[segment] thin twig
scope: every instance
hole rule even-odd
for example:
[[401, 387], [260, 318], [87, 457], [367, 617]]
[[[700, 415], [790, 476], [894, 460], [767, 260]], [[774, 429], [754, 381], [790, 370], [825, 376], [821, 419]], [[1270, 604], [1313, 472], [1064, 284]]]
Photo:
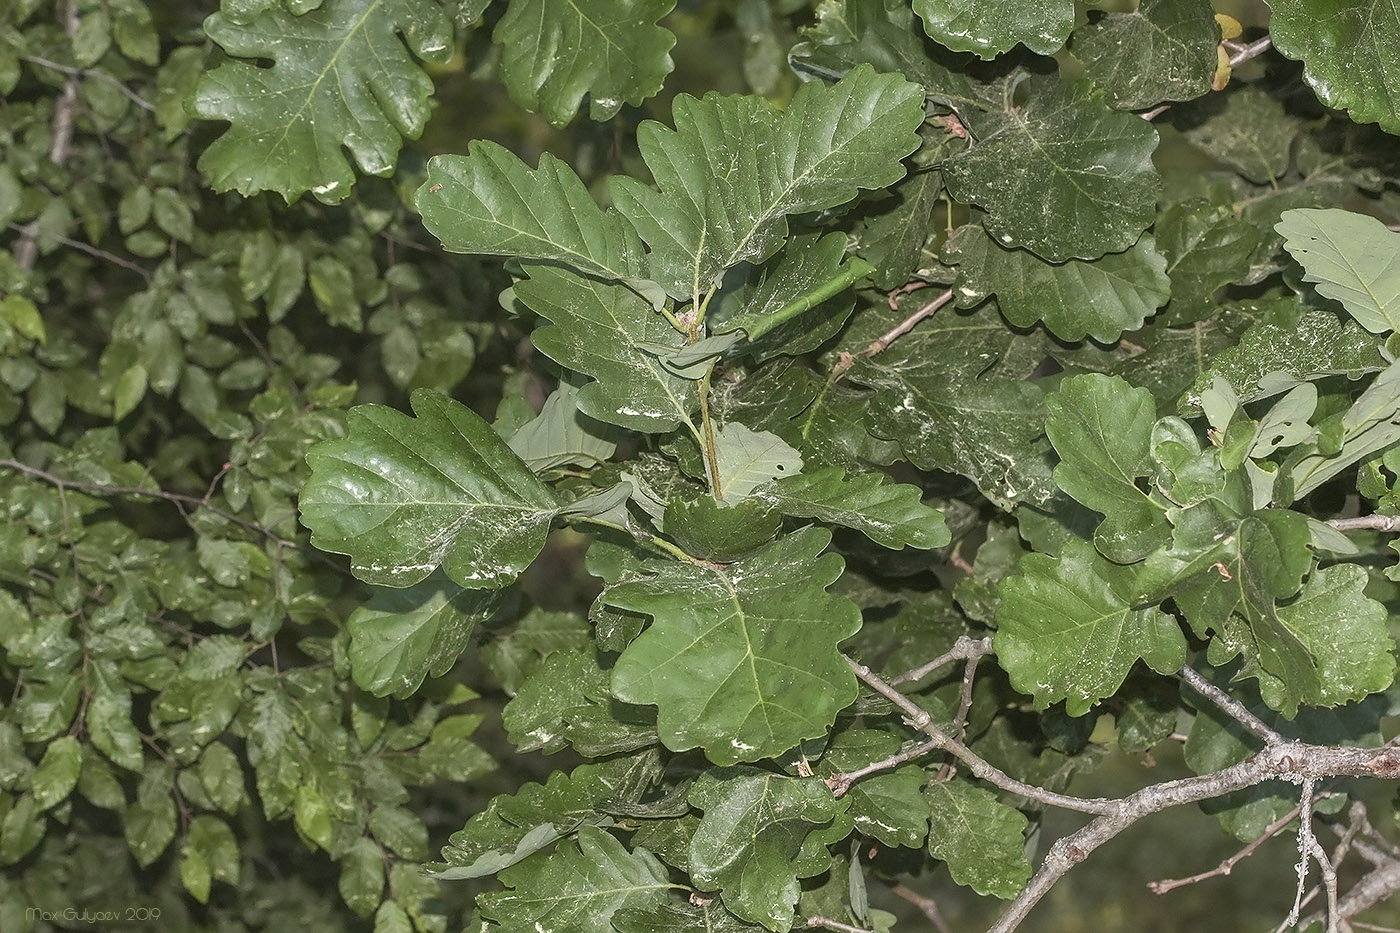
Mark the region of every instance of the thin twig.
[[1314, 778], [1309, 777], [1304, 780], [1300, 806], [1300, 819], [1298, 831], [1298, 848], [1300, 859], [1297, 868], [1298, 885], [1294, 904], [1285, 923], [1285, 928], [1296, 926], [1306, 890], [1307, 869], [1316, 841], [1312, 831], [1311, 821], [1314, 798]]
[[921, 894], [901, 884], [895, 884], [892, 889], [892, 893], [918, 908], [926, 917], [939, 933], [951, 933], [951, 929], [942, 915], [934, 899]]
[[924, 664], [896, 676], [888, 681], [890, 686], [896, 687], [906, 683], [918, 681], [953, 662], [960, 660], [966, 661], [993, 653], [992, 637], [977, 639], [965, 635], [960, 636], [949, 651]]
[[[67, 159], [72, 139], [77, 96], [78, 77], [70, 73], [65, 80], [63, 89], [55, 106], [51, 127], [51, 143], [48, 155], [48, 161], [61, 167]], [[32, 270], [37, 260], [37, 238], [39, 231], [39, 220], [35, 219], [23, 227], [14, 249], [15, 262], [23, 270]], [[78, 29], [79, 19], [76, 0], [69, 0], [64, 5], [64, 33], [71, 39]]]
[[846, 656], [847, 662], [857, 677], [901, 710], [910, 726], [924, 733], [936, 742], [939, 749], [946, 751], [965, 764], [973, 775], [1006, 791], [1049, 806], [1092, 814], [1109, 814], [1116, 810], [1118, 802], [1103, 798], [1081, 798], [1052, 792], [1014, 779], [979, 756], [965, 745], [950, 736], [933, 723], [930, 713], [892, 687], [861, 663]]
[[1270, 744], [1276, 744], [1286, 741], [1284, 737], [1266, 724], [1239, 702], [1209, 681], [1188, 665], [1181, 667], [1179, 675], [1191, 688], [1209, 700], [1257, 737]]
[[46, 471], [12, 459], [0, 459], [0, 468], [9, 468], [53, 485], [62, 493], [69, 489], [101, 496], [140, 497], [159, 499], [170, 502], [183, 511], [183, 505], [190, 505], [205, 509], [244, 528], [261, 534], [282, 547], [297, 547], [297, 543], [282, 538], [269, 528], [209, 504], [202, 497], [153, 489], [107, 485], [66, 479]]
[[92, 76], [103, 80], [113, 85], [130, 100], [141, 108], [149, 112], [155, 112], [156, 108], [153, 104], [143, 98], [114, 76], [100, 70], [92, 68], [81, 68], [65, 65], [37, 56], [22, 56], [23, 61], [49, 68], [71, 76], [81, 77], [86, 76]]
[[811, 928], [822, 928], [835, 931], [839, 933], [871, 933], [871, 931], [821, 916], [815, 916], [807, 919], [806, 927]]
[[22, 241], [30, 229], [34, 228], [34, 237], [42, 235], [63, 245], [73, 248], [141, 275], [148, 282], [151, 278], [151, 273], [139, 265], [122, 257], [84, 242], [70, 238], [52, 231], [39, 231], [35, 222], [22, 226], [11, 223], [8, 229], [20, 231]]
[[1270, 36], [1266, 35], [1258, 39], [1243, 45], [1235, 44], [1229, 57], [1229, 63], [1232, 68], [1236, 67], [1261, 55], [1272, 47], [1272, 41]]
[[1372, 514], [1363, 516], [1330, 520], [1326, 523], [1335, 529], [1344, 531], [1351, 530], [1376, 530], [1386, 532], [1395, 532], [1400, 531], [1400, 516], [1377, 514]]
[[1261, 832], [1259, 836], [1220, 863], [1215, 868], [1186, 877], [1175, 879], [1166, 879], [1150, 882], [1147, 886], [1152, 893], [1162, 895], [1177, 888], [1194, 884], [1216, 877], [1229, 876], [1236, 865], [1251, 856], [1266, 842], [1275, 836], [1299, 815], [1302, 807], [1295, 807], [1282, 817], [1272, 823]]
[[871, 774], [893, 769], [905, 763], [916, 759], [941, 748], [941, 743], [935, 740], [929, 740], [891, 755], [886, 758], [849, 772], [837, 773], [826, 778], [825, 782], [832, 791], [835, 797], [842, 797], [857, 780]]
[[965, 737], [967, 719], [971, 710], [973, 687], [977, 669], [982, 656], [977, 655], [966, 659], [962, 680], [959, 707], [952, 723], [955, 736], [961, 742]]
[[876, 355], [884, 350], [897, 339], [906, 334], [925, 319], [931, 316], [952, 299], [954, 295], [952, 289], [947, 289], [887, 332], [856, 353], [842, 351], [831, 371], [833, 380], [839, 379], [853, 366], [857, 359]]

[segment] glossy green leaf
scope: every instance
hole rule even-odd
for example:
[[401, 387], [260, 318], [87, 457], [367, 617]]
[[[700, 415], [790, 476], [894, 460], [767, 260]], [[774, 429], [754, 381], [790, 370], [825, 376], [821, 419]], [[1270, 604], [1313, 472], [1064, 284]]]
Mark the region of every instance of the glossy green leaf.
[[1377, 123], [1390, 134], [1400, 132], [1400, 11], [1388, 4], [1340, 4], [1323, 0], [1275, 0], [1271, 4], [1270, 34], [1276, 47], [1283, 55], [1303, 61], [1305, 78], [1326, 105], [1344, 110], [1358, 123]]
[[236, 190], [247, 197], [263, 190], [275, 190], [290, 202], [308, 191], [329, 204], [346, 198], [355, 179], [341, 148], [348, 148], [363, 172], [385, 176], [393, 171], [403, 137], [417, 138], [426, 123], [432, 83], [409, 53], [429, 62], [444, 63], [452, 52], [452, 25], [434, 0], [407, 0], [387, 5], [375, 0], [324, 0], [315, 11], [298, 16], [272, 8], [245, 26], [217, 12], [204, 23], [207, 34], [233, 58], [273, 60], [272, 68], [261, 68], [249, 61], [230, 61], [203, 75], [193, 101], [195, 112], [206, 119], [227, 120], [232, 126], [201, 155], [198, 167], [216, 190]]
[[955, 51], [974, 53], [984, 59], [991, 59], [1021, 44], [1038, 54], [1049, 55], [1063, 46], [1074, 24], [1074, 5], [1068, 0], [1012, 0], [1008, 3], [989, 0], [914, 0], [913, 7], [920, 18], [928, 35], [944, 46]]
[[656, 356], [643, 347], [683, 347], [684, 339], [647, 301], [625, 285], [603, 282], [555, 266], [528, 266], [529, 277], [515, 284], [515, 295], [551, 324], [535, 330], [531, 338], [539, 350], [565, 367], [593, 378], [577, 395], [578, 410], [590, 418], [644, 432], [663, 433], [691, 420], [691, 414], [699, 404], [694, 380], [680, 378], [668, 370]]
[[586, 4], [557, 4], [546, 0], [513, 0], [494, 30], [493, 39], [504, 46], [500, 76], [515, 103], [541, 114], [555, 127], [565, 126], [575, 115], [586, 94], [590, 100], [590, 119], [604, 121], [614, 118], [625, 103], [636, 106], [658, 91], [673, 66], [669, 53], [676, 40], [672, 32], [655, 24], [675, 7], [675, 0], [591, 0]]
[[642, 247], [630, 224], [614, 211], [600, 209], [571, 167], [545, 152], [534, 171], [507, 149], [488, 140], [475, 140], [465, 155], [441, 155], [429, 160], [427, 178], [414, 199], [426, 227], [452, 252], [484, 254], [563, 263], [583, 273], [607, 279], [622, 279], [640, 274]]
[[1155, 402], [1148, 390], [1133, 388], [1120, 378], [1088, 374], [1063, 381], [1057, 392], [1047, 397], [1046, 431], [1061, 460], [1054, 473], [1056, 484], [1079, 502], [1105, 515], [1093, 538], [1098, 549], [1109, 558], [1125, 563], [1139, 560], [1168, 541], [1172, 532], [1163, 505], [1137, 486], [1139, 480], [1154, 473], [1150, 453], [1152, 427], [1156, 419]]
[[924, 793], [931, 809], [929, 853], [945, 862], [954, 881], [981, 894], [1008, 899], [1015, 896], [1030, 877], [1031, 868], [1024, 851], [1024, 832], [1028, 821], [1020, 812], [1000, 802], [994, 794], [961, 778], [930, 783]]
[[382, 899], [385, 880], [385, 863], [384, 852], [372, 839], [362, 837], [353, 843], [342, 856], [338, 887], [342, 898], [353, 913], [363, 917], [375, 911]]
[[893, 75], [879, 75], [861, 66], [834, 85], [804, 84], [781, 114], [760, 98], [708, 95], [699, 100], [682, 94], [673, 102], [674, 131], [651, 121], [638, 128], [638, 143], [658, 189], [624, 178], [611, 186], [618, 209], [629, 218], [650, 248], [650, 275], [677, 299], [699, 300], [713, 288], [721, 272], [741, 262], [759, 262], [776, 252], [787, 234], [787, 215], [834, 207], [852, 200], [861, 188], [885, 187], [905, 175], [901, 159], [917, 147], [923, 95], [918, 86]]
[[728, 562], [744, 557], [771, 541], [782, 523], [782, 512], [770, 507], [767, 500], [762, 496], [731, 502], [720, 502], [710, 496], [702, 495], [693, 500], [674, 498], [666, 504], [663, 523], [665, 533], [688, 553], [709, 560]]
[[792, 929], [799, 890], [796, 860], [807, 834], [832, 820], [842, 807], [822, 781], [816, 778], [793, 778], [744, 767], [702, 773], [688, 793], [690, 803], [705, 813], [690, 843], [689, 861], [691, 877], [705, 890], [718, 890], [726, 908], [741, 918], [780, 933]]
[[1395, 675], [1394, 643], [1386, 627], [1387, 612], [1384, 605], [1364, 595], [1367, 579], [1365, 570], [1354, 564], [1341, 564], [1314, 571], [1296, 599], [1278, 608], [1278, 616], [1284, 628], [1293, 633], [1311, 654], [1318, 668], [1318, 691], [1303, 698], [1306, 704], [1319, 706], [1338, 706], [1356, 701], [1390, 687]]
[[609, 919], [620, 907], [644, 907], [665, 904], [671, 884], [664, 866], [642, 847], [630, 852], [614, 837], [597, 827], [583, 826], [573, 840], [563, 841], [551, 855], [536, 855], [501, 872], [499, 878], [508, 890], [501, 893], [482, 895], [478, 900], [482, 916], [495, 921], [502, 933], [615, 933]]
[[54, 740], [46, 748], [37, 768], [32, 773], [30, 786], [35, 806], [42, 811], [57, 805], [69, 796], [77, 784], [81, 767], [81, 748], [76, 738], [66, 734]]
[[1080, 341], [1087, 335], [1107, 344], [1116, 341], [1124, 331], [1137, 330], [1169, 297], [1172, 285], [1164, 271], [1166, 259], [1156, 250], [1152, 235], [1144, 235], [1127, 252], [1107, 254], [1092, 262], [1072, 259], [1062, 263], [1048, 263], [1027, 250], [1002, 248], [978, 225], [965, 225], [950, 238], [944, 249], [944, 260], [958, 266], [958, 278], [955, 284], [961, 306], [970, 307], [994, 295], [999, 308], [1010, 323], [1027, 328], [1042, 320], [1048, 330], [1065, 341]]
[[1069, 83], [1052, 77], [1028, 77], [1015, 90], [1027, 94], [1023, 103], [1011, 104], [1012, 86], [1008, 86], [1000, 109], [963, 117], [976, 143], [944, 162], [945, 183], [955, 199], [987, 210], [984, 226], [1001, 245], [1028, 249], [1050, 262], [1078, 259], [1091, 260], [1130, 248], [1153, 220], [1160, 181], [1151, 161], [1158, 135], [1146, 120], [1109, 109], [1099, 92], [1086, 82]]
[[782, 538], [750, 557], [718, 569], [673, 562], [648, 562], [642, 578], [605, 589], [602, 600], [612, 607], [651, 615], [653, 624], [621, 654], [613, 670], [613, 692], [626, 702], [657, 705], [660, 739], [673, 751], [699, 747], [718, 765], [779, 755], [804, 739], [825, 734], [837, 712], [855, 699], [855, 679], [835, 646], [859, 629], [859, 612], [851, 602], [829, 595], [825, 590], [840, 574], [845, 562], [835, 554], [821, 554], [831, 539], [829, 532], [809, 527]]
[[890, 483], [881, 473], [871, 473], [848, 476], [840, 467], [828, 467], [814, 472], [784, 479], [758, 488], [754, 496], [788, 516], [811, 518], [860, 531], [877, 543], [897, 550], [907, 546], [924, 549], [941, 547], [949, 543], [951, 536], [940, 512], [923, 504], [921, 490], [914, 485]]
[[1176, 621], [1154, 606], [1135, 608], [1133, 572], [1102, 559], [1084, 542], [1070, 540], [1059, 558], [1030, 553], [1021, 560], [1020, 575], [1003, 580], [995, 641], [999, 661], [1018, 690], [1035, 696], [1037, 705], [1043, 708], [1062, 699], [1070, 716], [1081, 715], [1100, 700], [1114, 695], [1139, 657], [1161, 673], [1171, 673], [1185, 661], [1186, 641]]
[[461, 404], [430, 390], [417, 390], [411, 397], [416, 419], [380, 405], [360, 406], [349, 413], [349, 437], [320, 443], [306, 455], [313, 472], [300, 497], [301, 520], [312, 532], [314, 545], [325, 550], [351, 555], [353, 572], [365, 582], [400, 587], [420, 582], [440, 565], [453, 581], [471, 589], [497, 589], [513, 580], [540, 552], [558, 507], [553, 495], [480, 417]]
[[1400, 330], [1400, 232], [1392, 231], [1374, 217], [1337, 209], [1296, 209], [1284, 212], [1275, 230], [1284, 237], [1286, 250], [1305, 268], [1304, 280], [1315, 284], [1319, 294], [1339, 301], [1351, 316], [1368, 331], [1378, 334]]
[[725, 909], [719, 900], [702, 901], [698, 903], [688, 903], [684, 906], [670, 905], [645, 909], [625, 907], [617, 911], [612, 918], [613, 927], [620, 933], [757, 933], [762, 927], [741, 920]]
[[1220, 29], [1213, 17], [1212, 5], [1206, 0], [1142, 0], [1135, 11], [1109, 13], [1075, 32], [1071, 51], [1086, 64], [1086, 75], [1106, 92], [1107, 99], [1115, 108], [1131, 110], [1147, 109], [1162, 102], [1190, 100], [1210, 92], [1216, 67]]
[[406, 698], [419, 688], [426, 676], [442, 676], [456, 662], [477, 624], [489, 619], [500, 601], [494, 591], [463, 588], [438, 573], [406, 588], [377, 587], [367, 604], [353, 610], [346, 624], [350, 636], [349, 657], [356, 685], [377, 696], [393, 694]]

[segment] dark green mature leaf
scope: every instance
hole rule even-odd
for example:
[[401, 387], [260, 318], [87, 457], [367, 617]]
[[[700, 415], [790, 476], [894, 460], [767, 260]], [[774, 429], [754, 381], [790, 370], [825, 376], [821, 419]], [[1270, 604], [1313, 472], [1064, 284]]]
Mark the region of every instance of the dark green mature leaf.
[[1022, 558], [1019, 575], [1002, 581], [1002, 602], [996, 613], [998, 628], [995, 639], [998, 660], [1017, 689], [1033, 695], [1041, 709], [1063, 699], [1070, 716], [1080, 716], [1098, 701], [1114, 695], [1139, 657], [1161, 673], [1171, 673], [1185, 661], [1186, 642], [1176, 622], [1157, 607], [1134, 608], [1134, 572], [1104, 560], [1085, 542], [1070, 539], [1058, 559], [1031, 553]]
[[739, 767], [702, 773], [691, 788], [687, 799], [705, 813], [690, 843], [689, 865], [692, 878], [703, 890], [719, 890], [726, 908], [741, 918], [780, 933], [792, 929], [799, 890], [797, 857], [808, 834], [834, 819], [843, 806], [819, 778], [793, 778], [751, 768]]
[[650, 248], [650, 273], [673, 297], [698, 301], [714, 287], [720, 274], [735, 264], [765, 260], [781, 246], [787, 232], [786, 215], [834, 207], [853, 199], [861, 188], [887, 187], [905, 174], [900, 160], [920, 144], [915, 131], [924, 118], [921, 88], [895, 75], [877, 75], [870, 67], [858, 67], [833, 86], [804, 84], [781, 115], [760, 98], [710, 94], [701, 99], [680, 95], [673, 104], [674, 131], [652, 121], [638, 128], [638, 143], [659, 190], [627, 178], [612, 184], [616, 207], [631, 220]]
[[667, 503], [664, 514], [664, 532], [689, 553], [708, 560], [730, 562], [745, 556], [772, 540], [782, 524], [782, 513], [768, 506], [766, 498], [757, 497], [731, 502], [721, 502], [706, 494], [689, 501], [678, 497]]
[[1228, 94], [1214, 95], [1192, 105], [1189, 111], [1202, 121], [1184, 130], [1186, 138], [1217, 160], [1233, 168], [1246, 178], [1257, 183], [1275, 183], [1288, 167], [1292, 141], [1301, 127], [1301, 120], [1285, 112], [1280, 102], [1253, 86], [1244, 86]]
[[491, 590], [465, 589], [438, 573], [404, 589], [378, 587], [368, 603], [352, 612], [346, 624], [350, 637], [349, 657], [356, 685], [377, 696], [392, 694], [405, 698], [417, 690], [426, 676], [441, 676], [456, 662], [476, 625], [490, 617], [499, 603], [499, 594]]
[[1055, 483], [1079, 502], [1105, 515], [1093, 538], [1099, 551], [1122, 564], [1139, 560], [1171, 539], [1171, 528], [1165, 516], [1165, 506], [1137, 487], [1138, 479], [1152, 474], [1151, 438], [1156, 416], [1155, 400], [1147, 390], [1133, 388], [1118, 377], [1088, 374], [1062, 381], [1058, 391], [1045, 399], [1049, 410], [1045, 429], [1062, 462], [1054, 470]]
[[1168, 299], [1173, 284], [1164, 273], [1166, 259], [1156, 251], [1152, 235], [1144, 235], [1127, 252], [1107, 254], [1092, 262], [1072, 259], [1062, 263], [1048, 263], [1028, 250], [1000, 247], [979, 225], [964, 225], [945, 245], [944, 260], [958, 266], [957, 290], [960, 306], [969, 307], [995, 294], [997, 305], [1010, 323], [1027, 328], [1039, 321], [1062, 340], [1079, 341], [1087, 335], [1107, 344], [1116, 341], [1124, 331], [1136, 330]]
[[472, 142], [467, 155], [439, 155], [429, 161], [426, 181], [416, 194], [416, 204], [425, 225], [449, 251], [563, 263], [585, 274], [621, 280], [642, 273], [642, 245], [631, 225], [614, 211], [600, 209], [572, 168], [546, 152], [534, 171], [507, 149], [491, 141], [478, 139]]
[[623, 284], [607, 283], [555, 266], [530, 265], [527, 278], [515, 284], [516, 296], [553, 325], [536, 329], [531, 338], [537, 347], [562, 365], [595, 379], [577, 392], [578, 409], [591, 418], [644, 432], [663, 433], [690, 421], [691, 412], [699, 405], [695, 380], [679, 378], [664, 367], [660, 359], [642, 346], [682, 348], [685, 339], [644, 299]]
[[1104, 90], [1113, 107], [1130, 110], [1146, 109], [1164, 101], [1186, 101], [1210, 92], [1216, 65], [1220, 31], [1208, 0], [1141, 0], [1136, 11], [1110, 13], [1075, 32], [1071, 51], [1086, 64], [1086, 75]]
[[[1263, 318], [1246, 330], [1236, 345], [1222, 351], [1211, 363], [1210, 370], [1200, 375], [1182, 402], [1184, 410], [1207, 389], [1216, 374], [1226, 379], [1243, 403], [1250, 402], [1322, 376], [1344, 374], [1353, 379], [1384, 368], [1386, 364], [1379, 350], [1379, 341], [1352, 322], [1342, 320], [1334, 313], [1307, 307], [1291, 297], [1269, 304]], [[1267, 389], [1261, 384], [1269, 376]]]
[[1284, 237], [1285, 248], [1305, 269], [1304, 281], [1315, 283], [1319, 294], [1339, 301], [1358, 323], [1372, 333], [1380, 334], [1400, 329], [1400, 233], [1391, 230], [1372, 216], [1336, 209], [1295, 209], [1286, 211], [1274, 229]]
[[1203, 199], [1190, 199], [1170, 206], [1158, 218], [1154, 230], [1168, 261], [1166, 271], [1170, 279], [1171, 301], [1164, 315], [1165, 322], [1174, 325], [1191, 323], [1208, 317], [1218, 310], [1213, 293], [1224, 285], [1244, 279], [1250, 272], [1252, 255], [1260, 240], [1258, 227], [1237, 217], [1228, 205], [1213, 205]]
[[38, 766], [32, 773], [30, 786], [35, 806], [42, 812], [64, 801], [77, 785], [81, 766], [81, 747], [75, 737], [67, 735], [56, 739], [48, 745]]
[[717, 900], [702, 900], [698, 903], [688, 903], [683, 906], [671, 905], [647, 909], [624, 907], [613, 914], [612, 923], [618, 933], [753, 933], [764, 928], [738, 919]]
[[1394, 643], [1386, 627], [1387, 612], [1384, 605], [1364, 595], [1367, 579], [1366, 570], [1354, 564], [1340, 564], [1315, 571], [1294, 601], [1278, 607], [1277, 613], [1283, 627], [1295, 635], [1312, 656], [1318, 670], [1318, 691], [1303, 698], [1306, 704], [1319, 706], [1339, 706], [1387, 689], [1395, 678]]
[[620, 656], [613, 670], [613, 691], [621, 700], [658, 706], [658, 729], [664, 744], [675, 751], [701, 746], [712, 761], [723, 765], [775, 756], [804, 740], [825, 734], [837, 712], [856, 699], [855, 680], [835, 645], [859, 630], [860, 614], [854, 604], [827, 594], [825, 590], [840, 574], [845, 562], [836, 554], [820, 555], [830, 540], [830, 532], [808, 527], [776, 541], [750, 557], [722, 568], [653, 561], [643, 566], [646, 576], [605, 589], [602, 600], [613, 607], [652, 615], [653, 623]]
[[1305, 78], [1326, 105], [1346, 111], [1358, 123], [1376, 122], [1389, 133], [1400, 134], [1400, 11], [1392, 4], [1340, 4], [1323, 0], [1274, 0], [1271, 4], [1270, 34], [1275, 47], [1284, 55], [1304, 62]]
[[[1007, 329], [991, 306], [972, 314], [949, 313], [948, 309], [923, 322], [876, 357], [860, 360], [850, 371], [851, 380], [878, 390], [863, 406], [871, 432], [897, 442], [908, 459], [921, 469], [941, 469], [967, 476], [992, 500], [1003, 504], [1020, 501], [1043, 502], [1051, 496], [1049, 469], [1037, 447], [1045, 417], [1041, 391], [1029, 382], [996, 374], [993, 367], [1012, 350], [1019, 337]], [[904, 314], [887, 314], [893, 324]]]
[[478, 899], [481, 915], [498, 923], [501, 933], [615, 933], [609, 918], [622, 906], [645, 908], [665, 904], [671, 884], [665, 867], [643, 847], [630, 852], [614, 837], [597, 827], [583, 826], [574, 840], [562, 841], [552, 855], [536, 855], [500, 872], [499, 879], [509, 890], [501, 893], [481, 895]]
[[442, 394], [419, 389], [410, 396], [416, 419], [379, 405], [360, 406], [349, 412], [349, 437], [319, 443], [306, 454], [313, 473], [301, 493], [301, 520], [312, 532], [315, 546], [351, 556], [353, 572], [365, 582], [400, 587], [420, 582], [440, 565], [454, 582], [471, 589], [498, 589], [513, 580], [540, 552], [559, 505], [552, 494], [476, 413]]
[[586, 4], [561, 4], [543, 0], [513, 0], [494, 31], [493, 39], [504, 46], [500, 76], [515, 103], [541, 114], [555, 127], [563, 127], [574, 117], [585, 94], [590, 97], [590, 118], [597, 121], [611, 120], [625, 103], [637, 106], [660, 89], [673, 64], [668, 53], [675, 42], [674, 34], [655, 23], [674, 8], [676, 0], [591, 0]]
[[290, 202], [308, 191], [329, 204], [346, 198], [355, 179], [341, 147], [348, 148], [364, 172], [386, 176], [393, 171], [403, 136], [417, 138], [426, 122], [433, 84], [407, 52], [434, 63], [444, 63], [452, 54], [452, 24], [435, 0], [401, 0], [387, 5], [376, 0], [324, 0], [315, 11], [298, 16], [272, 8], [245, 26], [217, 12], [205, 21], [205, 30], [231, 57], [272, 59], [272, 68], [261, 68], [251, 62], [228, 62], [203, 75], [192, 104], [199, 117], [229, 121], [232, 127], [202, 153], [198, 167], [216, 190], [236, 190], [247, 197], [263, 190], [275, 190]]
[[930, 783], [924, 792], [931, 809], [931, 822], [928, 847], [931, 855], [946, 862], [953, 880], [981, 894], [1005, 898], [1014, 897], [1029, 878], [1031, 867], [1025, 854], [1023, 834], [1028, 821], [1020, 812], [1000, 802], [995, 794], [958, 777], [950, 781]]
[[1038, 54], [1049, 55], [1059, 49], [1068, 37], [1074, 22], [1074, 4], [1068, 0], [923, 0], [914, 0], [913, 8], [923, 22], [926, 34], [953, 51], [972, 52], [984, 59], [991, 59], [1021, 44]]
[[871, 279], [879, 288], [889, 290], [905, 284], [913, 271], [919, 267], [931, 224], [933, 210], [942, 188], [941, 174], [931, 171], [924, 171], [912, 176], [892, 189], [897, 199], [896, 204], [880, 203], [879, 210], [857, 230], [857, 252], [876, 267]]
[[1052, 263], [1072, 259], [1094, 260], [1104, 254], [1129, 249], [1153, 220], [1160, 181], [1150, 161], [1158, 139], [1156, 130], [1135, 115], [1113, 111], [1103, 102], [1102, 93], [1086, 82], [1068, 82], [1052, 77], [1026, 77], [1017, 89], [1028, 92], [1024, 102], [1013, 104], [1009, 85], [1000, 109], [980, 114], [961, 114], [976, 143], [943, 163], [945, 182], [954, 199], [980, 206], [989, 213], [983, 225], [1001, 245], [1026, 248]]
[[814, 472], [779, 480], [775, 483], [759, 487], [753, 495], [786, 515], [809, 518], [858, 530], [879, 544], [898, 550], [907, 545], [923, 549], [940, 547], [949, 543], [951, 536], [940, 512], [922, 504], [922, 491], [916, 486], [888, 482], [884, 474], [872, 473], [849, 476], [839, 467], [828, 467]]

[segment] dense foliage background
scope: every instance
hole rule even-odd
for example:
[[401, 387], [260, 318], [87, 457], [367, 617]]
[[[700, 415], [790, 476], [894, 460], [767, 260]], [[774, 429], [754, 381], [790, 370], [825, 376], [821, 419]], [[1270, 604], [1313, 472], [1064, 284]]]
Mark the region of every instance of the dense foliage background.
[[[0, 929], [667, 931], [1009, 929], [1076, 863], [1024, 929], [1270, 929], [1287, 919], [1297, 885], [1305, 923], [1388, 922], [1385, 900], [1400, 887], [1392, 746], [1399, 415], [1400, 19], [1377, 4], [925, 0], [9, 0], [0, 19]], [[1205, 871], [1260, 842], [1233, 876], [1148, 894], [1144, 882]]]

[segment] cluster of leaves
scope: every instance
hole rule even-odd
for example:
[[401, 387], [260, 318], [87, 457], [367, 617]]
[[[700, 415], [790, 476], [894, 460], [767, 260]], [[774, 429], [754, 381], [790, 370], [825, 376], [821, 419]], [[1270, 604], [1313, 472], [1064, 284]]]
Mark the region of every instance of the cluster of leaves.
[[[633, 118], [671, 73], [676, 3], [663, 0], [224, 0], [218, 11], [115, 2], [22, 0], [0, 13], [0, 148], [0, 295], [0, 500], [4, 507], [0, 650], [0, 861], [26, 870], [0, 885], [0, 927], [31, 929], [29, 906], [129, 903], [139, 889], [187, 924], [258, 926], [270, 914], [341, 927], [346, 909], [384, 931], [444, 929], [460, 881], [496, 877], [464, 921], [472, 931], [790, 930], [814, 917], [884, 932], [896, 918], [869, 903], [867, 880], [919, 879], [939, 868], [981, 896], [1014, 897], [1031, 873], [1027, 849], [1042, 807], [911, 751], [916, 733], [886, 697], [860, 691], [858, 658], [1009, 778], [1055, 793], [1116, 744], [1138, 754], [1167, 739], [1195, 709], [1167, 678], [1189, 661], [1269, 721], [1329, 744], [1367, 741], [1391, 707], [1393, 569], [1326, 521], [1364, 504], [1399, 512], [1400, 364], [1394, 362], [1400, 210], [1400, 24], [1391, 12], [1296, 0], [1273, 4], [1266, 58], [1204, 0], [1143, 0], [1132, 10], [1076, 15], [1074, 3], [839, 0], [730, 3], [751, 94], [680, 94], [640, 125]], [[481, 57], [515, 103], [553, 125], [612, 120], [608, 179], [544, 153], [534, 165], [487, 138], [427, 162], [403, 145], [426, 130], [436, 78], [461, 73], [463, 48]], [[565, 752], [569, 765], [465, 809], [493, 758], [478, 746], [464, 667], [501, 694], [508, 755]], [[588, 535], [581, 568], [595, 583], [581, 604], [546, 611], [520, 580], [562, 525]], [[1204, 774], [1252, 751], [1209, 715], [1189, 719], [1186, 762]], [[1226, 830], [1250, 839], [1294, 804], [1271, 785], [1220, 809]], [[901, 677], [967, 639], [987, 636], [997, 662]], [[430, 831], [456, 830], [427, 875]]]

